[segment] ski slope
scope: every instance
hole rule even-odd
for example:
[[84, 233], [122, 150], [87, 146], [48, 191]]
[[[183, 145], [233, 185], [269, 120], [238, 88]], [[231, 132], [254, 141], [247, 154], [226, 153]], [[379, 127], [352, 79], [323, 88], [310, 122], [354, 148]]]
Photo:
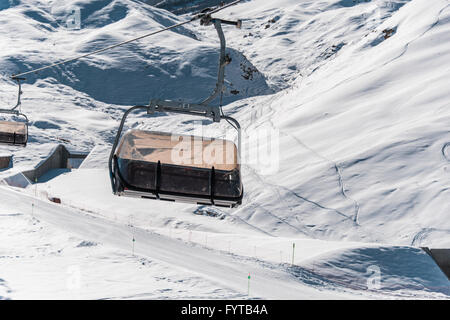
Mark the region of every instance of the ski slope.
[[[124, 295], [127, 289], [125, 284], [125, 290], [114, 288], [114, 292], [121, 292], [118, 296], [104, 296], [106, 292], [96, 292], [89, 288], [81, 291], [80, 287], [67, 285], [71, 277], [61, 280], [61, 271], [68, 273], [78, 270], [81, 283], [81, 270], [92, 272], [92, 260], [117, 258], [120, 264], [129, 263], [128, 269], [134, 269], [140, 264], [150, 264], [151, 274], [160, 277], [166, 275], [162, 268], [181, 270], [179, 277], [185, 277], [189, 286], [199, 278], [210, 283], [206, 287], [192, 290], [202, 292], [199, 298], [205, 298], [209, 295], [228, 298], [246, 298], [246, 273], [252, 276], [251, 298], [276, 299], [351, 299], [388, 297], [395, 298], [445, 298], [448, 293], [448, 281], [431, 259], [424, 252], [410, 248], [385, 248], [378, 246], [344, 245], [352, 248], [336, 254], [336, 248], [343, 248], [342, 244], [331, 244], [334, 248], [330, 249], [330, 243], [311, 243], [299, 241], [300, 247], [304, 245], [316, 253], [336, 255], [338, 257], [315, 259], [315, 267], [290, 266], [286, 264], [271, 263], [265, 259], [251, 258], [217, 250], [212, 250], [189, 242], [185, 242], [137, 227], [132, 224], [117, 223], [82, 211], [60, 206], [6, 189], [1, 187], [0, 193], [4, 201], [2, 205], [7, 208], [15, 207], [17, 211], [29, 213], [32, 206], [31, 219], [26, 223], [40, 226], [42, 220], [63, 231], [63, 235], [59, 235], [58, 244], [44, 244], [51, 252], [43, 252], [42, 244], [33, 245], [40, 249], [37, 254], [30, 256], [13, 256], [15, 250], [11, 250], [12, 256], [6, 255], [1, 258], [8, 260], [14, 259], [42, 261], [43, 257], [54, 256], [59, 266], [43, 272], [44, 278], [58, 276], [54, 290], [59, 288], [69, 298], [150, 298], [152, 293], [145, 293]], [[354, 277], [373, 262], [364, 257], [364, 250], [378, 252], [389, 251], [395, 262], [390, 264], [391, 271], [388, 275], [384, 289], [367, 292], [365, 283], [355, 283], [355, 279], [365, 281], [364, 277]], [[90, 253], [81, 263], [73, 261], [74, 242], [78, 243], [77, 248], [96, 246], [100, 244], [107, 247], [107, 253], [96, 253], [97, 257]], [[13, 286], [24, 287], [22, 276], [15, 263], [5, 262], [3, 271]], [[35, 289], [14, 296], [24, 298], [52, 297], [51, 293]], [[105, 275], [90, 274], [89, 282], [98, 281], [107, 282], [114, 281], [109, 273]], [[330, 268], [329, 263], [341, 263], [351, 270], [340, 269], [343, 274], [336, 277], [334, 268]], [[352, 268], [344, 258], [350, 254], [352, 262], [361, 259], [358, 266]], [[93, 285], [106, 289], [108, 285], [100, 282]], [[36, 270], [26, 270], [24, 275], [36, 274]], [[209, 287], [221, 288], [215, 292], [208, 292]], [[42, 278], [32, 281], [35, 286], [42, 282]], [[67, 233], [77, 235], [66, 240]], [[180, 291], [192, 297], [191, 291]], [[130, 247], [131, 238], [135, 240], [135, 245]], [[117, 249], [121, 251], [122, 259], [118, 256]], [[1, 218], [14, 216], [1, 214]], [[69, 249], [69, 259], [64, 257]], [[331, 276], [325, 272], [333, 272], [335, 277]], [[61, 282], [66, 284], [66, 288], [61, 288]], [[119, 284], [123, 283], [122, 277], [118, 279]], [[143, 287], [132, 289], [142, 291]], [[176, 293], [175, 297], [185, 297]], [[378, 263], [387, 264], [381, 259]], [[182, 284], [179, 289], [186, 290]], [[156, 271], [153, 264], [158, 264]], [[56, 251], [53, 246], [60, 247]], [[417, 262], [418, 266], [410, 265]], [[10, 288], [7, 293], [13, 293]], [[173, 293], [168, 296], [174, 298]]]
[[[252, 0], [219, 13], [225, 19], [243, 19], [243, 29], [224, 28], [233, 61], [226, 70], [225, 112], [238, 119], [244, 129], [243, 176], [245, 195], [242, 206], [232, 210], [118, 197], [111, 195], [106, 162], [120, 117], [129, 106], [156, 98], [198, 101], [207, 96], [215, 86], [218, 41], [214, 29], [194, 24], [29, 77], [23, 87], [23, 110], [32, 121], [28, 148], [1, 147], [4, 154], [14, 154], [14, 167], [0, 173], [4, 179], [39, 163], [58, 142], [73, 150], [92, 152], [80, 168], [26, 188], [0, 187], [2, 230], [0, 250], [0, 298], [247, 298], [247, 274], [253, 274], [251, 298], [317, 299], [322, 298], [429, 298], [448, 299], [450, 286], [447, 278], [419, 246], [446, 247], [450, 245], [449, 195], [450, 127], [450, 40], [450, 4], [447, 0], [339, 1]], [[0, 7], [0, 22], [6, 31], [0, 35], [0, 43], [7, 44], [0, 54], [1, 105], [13, 105], [17, 89], [9, 79], [9, 75], [113, 44], [187, 19], [165, 10], [177, 11], [177, 7], [154, 8], [141, 1], [122, 0], [96, 1], [81, 0], [62, 3], [33, 0]], [[155, 117], [132, 116], [127, 127], [186, 133], [194, 131], [196, 122], [187, 116]], [[230, 134], [225, 125], [203, 121], [204, 135], [222, 137]], [[81, 8], [81, 30], [68, 30], [64, 23], [74, 6]], [[366, 290], [373, 265], [381, 269], [381, 289]], [[271, 138], [251, 145], [249, 137], [256, 132], [271, 132]], [[75, 288], [67, 284], [75, 271], [81, 273], [81, 284]], [[62, 205], [47, 203], [48, 196], [61, 198]], [[132, 250], [132, 237], [136, 239], [134, 256]], [[276, 148], [266, 153], [273, 141]]]

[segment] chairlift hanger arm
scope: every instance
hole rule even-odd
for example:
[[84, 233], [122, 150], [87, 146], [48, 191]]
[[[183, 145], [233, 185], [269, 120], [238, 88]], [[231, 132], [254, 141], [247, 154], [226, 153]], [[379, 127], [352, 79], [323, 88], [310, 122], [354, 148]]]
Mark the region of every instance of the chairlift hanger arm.
[[200, 21], [201, 25], [209, 25], [214, 24], [216, 30], [220, 40], [220, 48], [219, 65], [216, 86], [213, 92], [209, 97], [198, 104], [177, 102], [161, 100], [151, 100], [150, 107], [148, 113], [154, 113], [155, 111], [184, 113], [196, 115], [213, 118], [214, 122], [219, 122], [221, 117], [219, 106], [210, 106], [208, 105], [224, 91], [225, 67], [231, 62], [231, 58], [226, 53], [226, 42], [222, 27], [223, 23], [236, 26], [240, 28], [242, 24], [241, 20], [233, 22], [220, 19], [212, 18], [210, 14], [206, 14]]
[[212, 18], [210, 14], [205, 14], [200, 21], [201, 25], [209, 25], [214, 24], [220, 40], [220, 51], [218, 75], [216, 86], [212, 94], [206, 99], [199, 104], [170, 101], [156, 99], [151, 101], [148, 108], [148, 113], [152, 114], [155, 112], [167, 112], [178, 113], [202, 116], [212, 118], [214, 122], [220, 122], [221, 118], [221, 110], [219, 106], [211, 106], [209, 105], [217, 96], [223, 92], [225, 73], [225, 67], [231, 62], [231, 58], [226, 53], [226, 43], [225, 36], [222, 29], [222, 23], [233, 25], [240, 27], [242, 24], [240, 20], [235, 22]]
[[26, 79], [27, 78], [19, 77], [15, 77], [14, 80], [16, 80], [18, 84], [18, 97], [17, 101], [16, 106], [11, 109], [12, 110], [14, 110], [18, 108], [21, 104], [21, 94], [23, 93], [21, 88], [21, 84], [20, 81], [25, 81]]
[[[218, 75], [216, 86], [212, 94], [206, 99], [199, 104], [160, 100], [158, 99], [152, 100], [148, 108], [148, 113], [151, 114], [155, 112], [167, 112], [178, 113], [202, 116], [212, 118], [214, 122], [220, 122], [221, 118], [221, 111], [219, 106], [211, 106], [209, 105], [217, 96], [223, 92], [225, 73], [225, 67], [232, 61], [226, 54], [226, 43], [224, 34], [221, 25], [224, 20], [212, 18], [210, 15], [205, 15], [201, 20], [201, 25], [209, 25], [214, 24], [220, 40], [220, 51]], [[233, 22], [227, 21], [228, 24], [232, 24], [238, 26], [242, 24], [239, 22]]]
[[241, 28], [242, 24], [241, 20], [235, 21], [236, 22], [219, 19], [213, 18], [208, 14], [203, 17], [200, 21], [200, 24], [205, 26], [213, 24], [216, 30], [220, 40], [220, 50], [219, 65], [218, 76], [216, 86], [213, 92], [210, 97], [201, 102], [202, 105], [207, 105], [210, 103], [222, 93], [224, 89], [225, 67], [231, 62], [231, 58], [226, 54], [226, 43], [225, 36], [223, 32], [222, 25], [223, 24], [235, 25], [236, 27]]
[[13, 108], [9, 109], [0, 109], [0, 113], [7, 114], [12, 114], [17, 116], [21, 116], [25, 117], [25, 118], [28, 123], [28, 118], [18, 110], [17, 110], [21, 105], [21, 96], [23, 92], [22, 90], [20, 81], [26, 80], [26, 78], [25, 78], [18, 77], [13, 79], [18, 83], [18, 96], [16, 105]]

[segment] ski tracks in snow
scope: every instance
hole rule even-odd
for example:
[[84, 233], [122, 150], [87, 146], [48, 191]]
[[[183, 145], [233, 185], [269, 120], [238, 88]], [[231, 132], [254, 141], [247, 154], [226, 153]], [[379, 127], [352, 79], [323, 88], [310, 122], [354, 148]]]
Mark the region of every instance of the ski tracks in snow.
[[[338, 179], [339, 188], [340, 192], [344, 198], [353, 202], [355, 210], [352, 218], [356, 225], [359, 226], [358, 218], [359, 214], [360, 206], [358, 201], [351, 197], [347, 195], [347, 194], [344, 182], [342, 170], [336, 162], [320, 154], [316, 151], [304, 143], [298, 138], [289, 133], [281, 132], [290, 137], [300, 145], [311, 152], [316, 156], [325, 161], [331, 164], [334, 168], [336, 172]], [[350, 217], [344, 214], [336, 209], [332, 209], [340, 214], [346, 217]]]
[[[343, 177], [342, 168], [334, 161], [320, 154], [316, 151], [308, 146], [299, 139], [293, 135], [281, 130], [277, 127], [274, 124], [271, 116], [269, 116], [268, 119], [271, 126], [280, 131], [280, 133], [293, 139], [300, 145], [310, 151], [315, 155], [323, 160], [328, 162], [334, 166], [338, 178], [340, 191], [344, 198], [348, 199], [354, 203], [354, 211], [353, 220], [358, 227], [359, 225], [359, 221], [360, 205], [358, 201], [347, 194]], [[429, 28], [424, 31], [421, 35], [405, 44], [404, 49], [400, 54], [382, 65], [383, 67], [397, 60], [406, 54], [411, 44], [421, 38], [439, 24], [441, 20], [441, 17], [444, 12], [450, 5], [450, 3], [443, 8], [439, 12], [435, 22], [431, 24]], [[365, 73], [354, 76], [344, 80], [339, 83], [332, 88], [323, 92], [316, 96], [317, 97], [345, 83], [361, 77], [362, 76], [373, 72], [379, 69], [379, 66]], [[442, 149], [442, 154], [446, 160], [450, 161], [450, 157], [448, 149], [450, 148], [450, 143], [446, 143]], [[274, 99], [271, 99], [268, 103], [271, 115], [275, 114], [275, 112], [271, 106]], [[339, 211], [335, 209], [336, 212], [340, 213]]]
[[[348, 195], [346, 191], [342, 170], [336, 162], [320, 154], [315, 150], [308, 146], [298, 138], [293, 135], [282, 130], [276, 126], [273, 121], [273, 116], [276, 112], [272, 107], [272, 102], [277, 98], [273, 97], [266, 103], [269, 109], [267, 117], [269, 123], [273, 129], [278, 130], [281, 134], [290, 138], [294, 140], [298, 144], [309, 151], [317, 157], [321, 159], [326, 162], [330, 163], [335, 170], [338, 180], [339, 188], [340, 192], [344, 198], [353, 202], [354, 206], [354, 212], [352, 216], [352, 220], [356, 226], [359, 226], [359, 222], [358, 220], [360, 209], [360, 205], [358, 201]], [[258, 177], [262, 183], [268, 185], [272, 188], [275, 189], [280, 199], [281, 199], [279, 191], [280, 188], [287, 192], [291, 193], [294, 196], [299, 199], [310, 203], [322, 209], [336, 212], [337, 214], [347, 218], [350, 216], [342, 212], [337, 209], [329, 208], [319, 203], [306, 198], [298, 194], [294, 191], [288, 188], [282, 186], [276, 185], [269, 183], [260, 177], [253, 169], [254, 168], [249, 167], [254, 175]]]
[[[297, 193], [289, 188], [274, 184], [269, 182], [264, 179], [254, 171], [255, 170], [248, 165], [249, 170], [260, 182], [262, 184], [269, 187], [273, 191], [277, 194], [277, 198], [280, 203], [284, 202], [285, 204], [286, 200], [282, 196], [280, 191], [281, 189], [283, 193], [292, 195], [291, 199], [298, 199], [302, 203], [306, 202], [318, 207], [319, 208], [328, 211], [334, 212], [341, 216], [345, 219], [350, 219], [352, 218], [336, 209], [324, 206], [319, 203], [302, 196]], [[269, 214], [297, 231], [314, 238], [312, 234], [306, 230], [303, 230], [293, 225], [286, 221], [286, 219], [279, 217], [272, 213], [268, 210], [263, 208], [263, 210]], [[254, 204], [261, 208], [263, 206]]]

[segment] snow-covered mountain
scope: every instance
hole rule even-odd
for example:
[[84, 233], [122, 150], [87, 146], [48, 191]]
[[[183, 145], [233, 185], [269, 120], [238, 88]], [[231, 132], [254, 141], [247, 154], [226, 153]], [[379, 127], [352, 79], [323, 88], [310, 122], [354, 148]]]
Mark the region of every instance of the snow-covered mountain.
[[[227, 67], [224, 111], [239, 120], [244, 130], [242, 175], [245, 188], [243, 204], [236, 209], [221, 209], [117, 197], [111, 194], [106, 162], [122, 114], [130, 105], [147, 103], [153, 98], [198, 101], [209, 95], [215, 85], [219, 43], [214, 28], [192, 24], [75, 62], [26, 77], [22, 109], [31, 120], [29, 145], [25, 149], [2, 147], [2, 152], [14, 154], [14, 168], [1, 172], [2, 177], [10, 177], [39, 163], [59, 142], [76, 151], [92, 152], [81, 168], [25, 188], [1, 187], [0, 278], [0, 298], [30, 297], [231, 298], [245, 298], [246, 288], [239, 285], [240, 270], [255, 272], [266, 283], [256, 284], [255, 295], [262, 298], [349, 297], [419, 297], [449, 298], [449, 281], [419, 246], [450, 247], [450, 3], [446, 0], [378, 0], [368, 1], [346, 0], [250, 0], [220, 12], [217, 16], [227, 19], [243, 19], [243, 28], [224, 27], [232, 63]], [[14, 106], [17, 87], [9, 78], [12, 73], [23, 72], [113, 44], [186, 20], [197, 10], [218, 1], [73, 0], [69, 1], [1, 1], [0, 104]], [[131, 117], [126, 126], [181, 133], [194, 131], [193, 119], [186, 116], [146, 117], [138, 114]], [[367, 273], [374, 265], [381, 270], [382, 290], [366, 290]], [[219, 125], [204, 121], [205, 135], [226, 136], [226, 123]], [[66, 289], [67, 270], [82, 277], [79, 287]], [[272, 138], [253, 144], [248, 139], [256, 132], [269, 132]], [[39, 198], [56, 196], [63, 201], [58, 207]], [[269, 290], [273, 278], [281, 279], [280, 290]], [[137, 268], [141, 270], [125, 285], [122, 281]], [[295, 266], [291, 267], [293, 241], [296, 245]], [[117, 263], [123, 276], [109, 273]], [[136, 237], [136, 252], [131, 253], [131, 237]], [[215, 277], [217, 266], [228, 277]], [[42, 280], [32, 280], [35, 272], [42, 274]], [[72, 28], [78, 14], [80, 26]], [[51, 279], [52, 287], [41, 285]], [[269, 162], [276, 165], [266, 171]]]
[[144, 0], [144, 2], [155, 7], [161, 8], [169, 11], [176, 14], [184, 14], [189, 13], [198, 12], [206, 8], [211, 8], [223, 4], [231, 3], [233, 1], [231, 0], [188, 0]]

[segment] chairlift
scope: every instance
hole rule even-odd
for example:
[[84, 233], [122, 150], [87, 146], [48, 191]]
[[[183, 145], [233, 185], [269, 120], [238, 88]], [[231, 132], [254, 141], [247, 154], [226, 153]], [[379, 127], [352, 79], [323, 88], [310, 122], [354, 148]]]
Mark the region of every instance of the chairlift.
[[[241, 128], [238, 121], [224, 114], [220, 106], [209, 105], [214, 99], [223, 94], [225, 71], [225, 66], [231, 62], [231, 58], [225, 53], [226, 44], [222, 28], [222, 24], [234, 25], [240, 29], [241, 21], [228, 21], [211, 17], [211, 14], [205, 13], [200, 21], [201, 25], [214, 25], [217, 31], [221, 43], [219, 63], [218, 78], [214, 91], [211, 96], [198, 104], [153, 99], [148, 105], [134, 106], [127, 110], [123, 116], [109, 158], [109, 171], [112, 190], [115, 195], [180, 202], [229, 207], [236, 207], [242, 203], [243, 191], [240, 168], [241, 134]], [[190, 135], [176, 135], [172, 133], [140, 130], [131, 130], [122, 135], [123, 128], [127, 117], [132, 112], [138, 110], [145, 110], [148, 114], [163, 113], [171, 113], [191, 115], [209, 118], [216, 122], [225, 120], [237, 130], [238, 136], [238, 145], [224, 139], [207, 139]], [[201, 155], [212, 154], [217, 156], [206, 160]], [[180, 151], [184, 156], [179, 160]]]
[[0, 109], [0, 114], [5, 114], [12, 115], [25, 118], [25, 122], [19, 121], [10, 120], [6, 121], [0, 121], [0, 144], [17, 146], [21, 146], [25, 147], [27, 143], [28, 139], [28, 120], [27, 116], [20, 111], [22, 90], [20, 81], [27, 79], [21, 78], [13, 77], [13, 79], [17, 81], [18, 85], [18, 99], [16, 104], [13, 108], [9, 109]]

